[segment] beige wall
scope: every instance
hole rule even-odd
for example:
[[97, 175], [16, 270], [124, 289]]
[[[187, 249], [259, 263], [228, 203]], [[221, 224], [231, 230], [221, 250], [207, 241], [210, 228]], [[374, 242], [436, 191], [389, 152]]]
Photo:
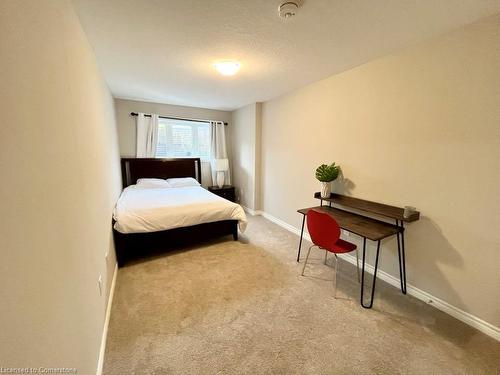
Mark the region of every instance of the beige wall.
[[238, 146], [233, 148], [233, 156], [232, 160], [233, 170], [233, 183], [236, 188], [236, 194], [240, 204], [247, 208], [254, 210], [258, 209], [258, 202], [260, 178], [260, 151], [261, 103], [253, 103], [237, 110], [232, 113], [232, 134], [231, 143]]
[[[121, 99], [115, 99], [115, 105], [118, 131], [120, 154], [123, 157], [135, 157], [136, 153], [136, 134], [135, 117], [129, 115], [132, 112], [155, 113], [166, 116], [195, 119], [231, 122], [231, 112], [192, 107], [179, 106], [166, 104], [136, 101]], [[211, 178], [209, 166], [204, 164], [202, 174], [202, 181], [204, 185], [211, 185]], [[231, 142], [231, 126], [227, 126], [226, 131], [228, 156], [231, 158], [232, 153]]]
[[[79, 374], [95, 374], [105, 315], [106, 301], [115, 261], [112, 245], [111, 217], [114, 204], [121, 188], [113, 100], [99, 73], [92, 51], [67, 0], [2, 0], [0, 4], [1, 84], [0, 167], [2, 178], [0, 193], [2, 197], [0, 221], [1, 255], [0, 270], [0, 365], [4, 367], [50, 366], [55, 367], [77, 367]], [[97, 283], [101, 274], [105, 285], [101, 296]], [[109, 251], [109, 261], [104, 259]]]
[[[313, 84], [263, 104], [262, 121], [263, 211], [299, 228], [300, 218], [295, 209], [318, 204], [311, 196], [320, 189], [314, 177], [314, 170], [319, 164], [335, 161], [342, 166], [346, 180], [335, 184], [335, 190], [358, 197], [399, 206], [412, 205], [421, 210], [422, 220], [408, 226], [407, 235], [408, 283], [500, 327], [500, 200], [498, 195], [500, 182], [500, 15], [451, 33]], [[398, 277], [397, 256], [395, 239], [383, 243], [380, 268]]]

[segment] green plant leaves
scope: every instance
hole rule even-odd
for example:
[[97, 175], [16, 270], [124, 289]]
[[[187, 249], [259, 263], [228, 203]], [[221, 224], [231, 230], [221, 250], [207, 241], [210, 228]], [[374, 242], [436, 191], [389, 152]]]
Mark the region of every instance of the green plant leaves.
[[331, 165], [321, 164], [316, 170], [316, 177], [319, 181], [324, 182], [330, 182], [335, 180], [338, 176], [340, 171], [340, 167], [334, 164], [336, 163], [334, 161]]

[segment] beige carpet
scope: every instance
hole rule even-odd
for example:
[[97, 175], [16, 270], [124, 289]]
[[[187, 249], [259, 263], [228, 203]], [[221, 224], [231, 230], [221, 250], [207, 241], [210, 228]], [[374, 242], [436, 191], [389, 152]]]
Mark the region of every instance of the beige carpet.
[[500, 343], [441, 312], [409, 296], [404, 296], [395, 288], [379, 281], [374, 308], [370, 310], [361, 309], [358, 301], [359, 291], [355, 268], [346, 262], [340, 262], [338, 299], [333, 299], [333, 269], [322, 263], [324, 252], [312, 251], [312, 263], [306, 271], [307, 277], [300, 277], [301, 265], [295, 262], [297, 237], [261, 217], [251, 217], [246, 234], [237, 242], [227, 239], [137, 262], [119, 270], [109, 329], [104, 369], [104, 374], [193, 374], [453, 374], [468, 375], [500, 373]]

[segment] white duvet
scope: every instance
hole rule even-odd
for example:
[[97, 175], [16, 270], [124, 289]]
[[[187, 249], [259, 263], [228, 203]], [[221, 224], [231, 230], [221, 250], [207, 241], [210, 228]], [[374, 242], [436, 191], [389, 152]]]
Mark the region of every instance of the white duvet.
[[176, 188], [144, 188], [136, 185], [132, 185], [124, 189], [117, 203], [113, 214], [115, 221], [114, 228], [123, 234], [159, 231], [211, 222], [227, 220], [238, 220], [240, 231], [244, 231], [247, 223], [245, 214], [241, 206], [218, 196], [199, 186], [195, 186]]

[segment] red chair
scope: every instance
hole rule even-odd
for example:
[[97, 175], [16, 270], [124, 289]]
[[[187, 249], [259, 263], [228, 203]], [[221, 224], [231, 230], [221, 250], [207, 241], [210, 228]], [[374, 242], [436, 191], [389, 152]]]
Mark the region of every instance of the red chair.
[[359, 282], [359, 257], [356, 245], [340, 239], [340, 227], [334, 218], [327, 214], [310, 209], [307, 213], [307, 226], [313, 245], [309, 247], [308, 251], [301, 275], [303, 276], [312, 247], [316, 246], [325, 250], [325, 266], [326, 264], [328, 251], [334, 254], [336, 259], [335, 263], [334, 296], [336, 297], [337, 276], [338, 268], [338, 261], [337, 254], [346, 253], [356, 250], [357, 272], [358, 280]]

